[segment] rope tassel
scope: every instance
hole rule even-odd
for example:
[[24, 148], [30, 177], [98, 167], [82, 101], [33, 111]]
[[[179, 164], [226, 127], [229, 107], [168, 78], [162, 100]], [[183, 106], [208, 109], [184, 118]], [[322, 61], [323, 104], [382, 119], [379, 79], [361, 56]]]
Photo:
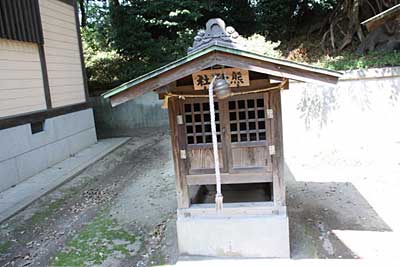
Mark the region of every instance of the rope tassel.
[[216, 183], [216, 197], [215, 195], [216, 208], [217, 212], [221, 212], [223, 208], [223, 196], [221, 190], [221, 180], [219, 163], [218, 146], [216, 130], [215, 115], [214, 99], [213, 90], [214, 82], [216, 78], [216, 76], [215, 75], [209, 86], [209, 96], [210, 114], [211, 120], [212, 142], [213, 146], [214, 162], [215, 167]]
[[217, 212], [222, 212], [223, 208], [223, 196], [224, 195], [220, 194], [217, 193], [215, 197], [216, 208]]

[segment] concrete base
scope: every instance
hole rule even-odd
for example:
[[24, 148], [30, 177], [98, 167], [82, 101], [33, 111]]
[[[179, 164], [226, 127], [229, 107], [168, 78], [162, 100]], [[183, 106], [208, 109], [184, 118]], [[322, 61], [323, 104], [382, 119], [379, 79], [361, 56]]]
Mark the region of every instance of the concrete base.
[[234, 257], [252, 257], [275, 258], [290, 258], [289, 233], [289, 229], [288, 218], [286, 213], [255, 216], [244, 215], [228, 216], [221, 215], [197, 217], [186, 217], [178, 212], [177, 225], [178, 240], [180, 253], [184, 255], [214, 256], [219, 257], [223, 256]]
[[92, 109], [88, 109], [62, 115], [51, 118], [45, 120], [43, 131], [33, 134], [29, 123], [6, 129], [0, 130], [0, 192], [4, 191], [11, 188], [46, 169], [96, 143], [97, 141]]

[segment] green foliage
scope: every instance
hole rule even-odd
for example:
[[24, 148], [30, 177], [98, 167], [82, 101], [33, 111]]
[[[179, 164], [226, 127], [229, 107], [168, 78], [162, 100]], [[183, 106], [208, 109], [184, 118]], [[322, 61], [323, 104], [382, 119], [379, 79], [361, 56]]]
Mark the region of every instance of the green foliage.
[[[152, 70], [185, 55], [188, 47], [192, 44], [193, 38], [199, 28], [203, 28], [208, 19], [218, 17], [222, 18], [228, 25], [232, 26], [244, 37], [248, 47], [254, 52], [274, 57], [281, 57], [285, 55], [290, 59], [302, 62], [313, 63], [333, 69], [345, 69], [362, 67], [377, 66], [399, 65], [398, 54], [386, 56], [376, 56], [372, 54], [362, 58], [346, 54], [333, 58], [325, 57], [319, 46], [320, 37], [310, 40], [307, 31], [321, 21], [336, 4], [337, 0], [191, 0], [85, 0], [85, 9], [87, 18], [86, 25], [82, 30], [82, 37], [84, 45], [84, 51], [90, 91], [104, 91]], [[299, 36], [308, 36], [298, 44], [294, 41]], [[314, 44], [311, 49], [306, 43]]]
[[88, 24], [82, 31], [86, 64], [90, 90], [105, 90], [138, 76], [184, 55], [193, 38], [196, 22], [200, 15], [198, 11], [202, 6], [196, 1], [150, 1], [138, 0], [122, 5], [118, 5], [113, 2], [109, 5], [90, 1], [87, 6]]
[[260, 54], [276, 58], [282, 58], [282, 54], [280, 50], [277, 48], [280, 46], [280, 42], [276, 42], [268, 41], [264, 37], [259, 34], [255, 34], [247, 38], [243, 38], [242, 41], [250, 51]]
[[201, 8], [201, 15], [198, 21], [199, 24], [195, 25], [195, 28], [203, 27], [208, 20], [212, 18], [221, 18], [225, 21], [227, 25], [234, 27], [242, 36], [250, 36], [257, 32], [256, 13], [256, 6], [255, 1], [247, 0], [223, 0], [215, 1], [203, 0], [199, 1]]
[[286, 40], [299, 33], [300, 30], [304, 30], [308, 31], [309, 26], [316, 23], [320, 23], [322, 18], [332, 9], [336, 3], [336, 0], [257, 0], [255, 5], [258, 29], [257, 27], [257, 32], [264, 35], [269, 40], [275, 41], [280, 40]]
[[257, 8], [258, 12], [257, 17], [257, 22], [259, 25], [259, 32], [261, 33], [269, 39], [274, 41], [279, 40], [283, 37], [287, 37], [292, 30], [293, 25], [291, 19], [294, 15], [295, 10], [297, 2], [296, 0], [260, 0], [257, 4]]
[[376, 52], [363, 56], [358, 56], [347, 52], [339, 56], [333, 57], [325, 57], [315, 64], [325, 68], [336, 70], [343, 70], [360, 69], [376, 67], [381, 67], [400, 66], [400, 53], [396, 52], [388, 53], [380, 53]]
[[192, 44], [194, 36], [199, 28], [203, 28], [207, 20], [214, 17], [222, 17], [228, 25], [232, 25], [244, 36], [254, 34], [256, 25], [254, 8], [248, 0], [235, 0], [212, 1], [200, 0], [196, 1], [186, 0], [172, 0], [168, 1], [158, 0], [149, 1], [143, 0], [132, 0], [128, 1], [110, 1], [106, 2], [88, 1], [86, 5], [87, 25], [82, 30], [85, 58], [90, 90], [105, 90], [115, 86], [163, 65], [185, 55], [188, 47]]

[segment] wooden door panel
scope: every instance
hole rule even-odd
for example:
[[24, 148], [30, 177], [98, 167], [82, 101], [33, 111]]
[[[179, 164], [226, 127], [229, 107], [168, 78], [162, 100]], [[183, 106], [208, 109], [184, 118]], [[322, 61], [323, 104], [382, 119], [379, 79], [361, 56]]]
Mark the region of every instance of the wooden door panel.
[[263, 147], [244, 147], [232, 148], [233, 168], [238, 168], [259, 167], [266, 167], [268, 153], [267, 149], [264, 145]]
[[[205, 171], [202, 173], [207, 173], [207, 169], [214, 173], [214, 168], [215, 166], [214, 161], [214, 157], [212, 148], [211, 147], [209, 148], [195, 148], [189, 149], [188, 153], [188, 157], [190, 164], [190, 168], [189, 173], [199, 173], [203, 171], [201, 170]], [[222, 149], [218, 149], [219, 155], [219, 161], [220, 167], [222, 170], [223, 166], [222, 153]]]
[[266, 116], [267, 102], [267, 94], [251, 94], [243, 96], [231, 98], [228, 103], [229, 121], [229, 131], [231, 136], [232, 156], [232, 161], [233, 173], [240, 169], [257, 168], [260, 172], [271, 171], [271, 159], [269, 152], [268, 145], [270, 141], [268, 137], [268, 133], [269, 129]]

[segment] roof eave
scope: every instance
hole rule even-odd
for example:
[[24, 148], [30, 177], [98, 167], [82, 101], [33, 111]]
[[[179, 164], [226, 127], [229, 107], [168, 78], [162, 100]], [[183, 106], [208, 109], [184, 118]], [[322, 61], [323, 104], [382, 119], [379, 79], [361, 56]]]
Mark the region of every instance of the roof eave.
[[[287, 60], [273, 58], [247, 51], [217, 45], [213, 45], [197, 51], [157, 69], [144, 75], [138, 77], [102, 94], [103, 98], [109, 98], [136, 87], [147, 81], [174, 69], [180, 67], [208, 54], [215, 52], [224, 53], [238, 56], [253, 60], [256, 60], [262, 62], [267, 62], [281, 66], [283, 68], [291, 68], [313, 73], [331, 78], [326, 82], [305, 78], [301, 79], [294, 77], [286, 77], [289, 75], [280, 75], [279, 72], [273, 74], [291, 79], [309, 82], [326, 83], [337, 83], [338, 78], [342, 76], [342, 73], [335, 71], [328, 70], [304, 64], [292, 62]], [[262, 70], [260, 67], [258, 71]]]

